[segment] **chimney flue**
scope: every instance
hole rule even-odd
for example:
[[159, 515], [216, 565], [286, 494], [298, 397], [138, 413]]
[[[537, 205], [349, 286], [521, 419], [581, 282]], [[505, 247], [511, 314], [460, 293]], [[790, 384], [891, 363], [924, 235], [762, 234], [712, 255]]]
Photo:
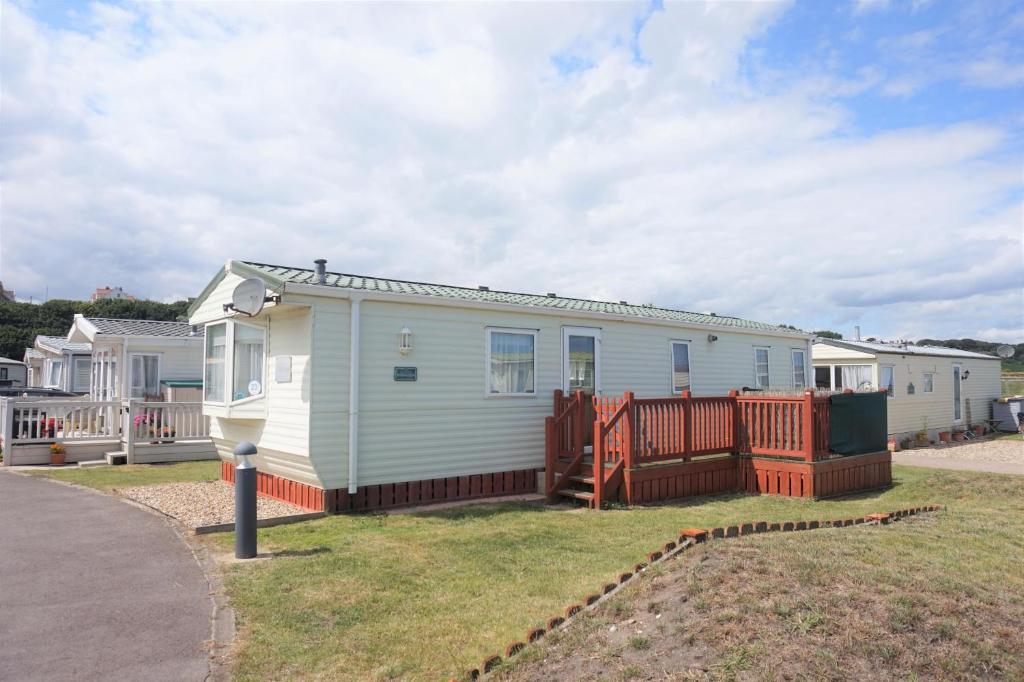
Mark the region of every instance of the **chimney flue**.
[[321, 258], [314, 261], [315, 265], [315, 269], [316, 283], [320, 285], [326, 284], [326, 259]]
[[859, 326], [855, 326], [855, 340], [857, 341], [861, 341], [861, 337], [860, 326], [858, 325]]

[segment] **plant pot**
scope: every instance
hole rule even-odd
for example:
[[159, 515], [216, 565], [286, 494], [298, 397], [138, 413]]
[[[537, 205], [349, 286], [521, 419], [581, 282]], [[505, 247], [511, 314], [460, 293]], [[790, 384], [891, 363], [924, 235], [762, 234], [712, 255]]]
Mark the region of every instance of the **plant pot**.
[[50, 466], [63, 466], [65, 463], [66, 453], [50, 453]]
[[953, 440], [957, 442], [962, 442], [966, 439], [963, 432], [956, 432], [954, 433], [953, 434]]
[[973, 431], [975, 435], [980, 437], [985, 435], [985, 427], [980, 425], [973, 427]]
[[898, 452], [902, 449], [899, 443], [896, 439], [890, 439], [887, 444], [888, 450], [891, 452]]
[[940, 431], [938, 435], [940, 442], [944, 443], [948, 443], [950, 440], [950, 432]]

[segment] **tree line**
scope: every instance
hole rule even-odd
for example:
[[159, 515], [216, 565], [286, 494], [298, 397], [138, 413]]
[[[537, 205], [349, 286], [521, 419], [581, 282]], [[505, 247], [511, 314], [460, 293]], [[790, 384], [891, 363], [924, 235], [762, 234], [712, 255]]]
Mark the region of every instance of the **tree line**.
[[104, 299], [93, 302], [55, 299], [39, 304], [16, 302], [0, 302], [0, 356], [17, 360], [23, 359], [26, 348], [33, 346], [36, 335], [66, 336], [72, 324], [76, 313], [89, 317], [173, 321], [187, 321], [187, 309], [191, 301], [185, 300], [169, 303], [144, 300], [116, 300]]

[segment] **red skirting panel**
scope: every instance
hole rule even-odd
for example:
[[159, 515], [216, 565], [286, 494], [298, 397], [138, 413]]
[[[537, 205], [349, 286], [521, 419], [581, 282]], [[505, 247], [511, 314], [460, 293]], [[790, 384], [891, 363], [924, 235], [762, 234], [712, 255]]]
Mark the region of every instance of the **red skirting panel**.
[[[323, 489], [262, 472], [257, 472], [257, 493], [263, 495], [285, 501], [310, 510], [331, 512], [366, 511], [414, 505], [517, 494], [535, 493], [537, 489], [537, 473], [543, 469], [520, 470], [358, 487], [356, 494], [350, 494], [347, 489]], [[232, 463], [221, 461], [221, 479], [230, 482], [234, 482], [234, 468]]]
[[891, 467], [891, 453], [883, 452], [843, 457], [812, 463], [757, 457], [743, 457], [740, 461], [740, 489], [748, 493], [800, 497], [827, 497], [888, 486], [892, 484]]
[[[734, 492], [738, 489], [737, 474], [737, 458], [733, 456], [727, 457], [644, 467], [625, 471], [625, 484], [619, 487], [617, 500], [637, 504], [655, 502], [683, 497], [698, 496]], [[625, 498], [627, 489], [631, 492], [630, 499]]]

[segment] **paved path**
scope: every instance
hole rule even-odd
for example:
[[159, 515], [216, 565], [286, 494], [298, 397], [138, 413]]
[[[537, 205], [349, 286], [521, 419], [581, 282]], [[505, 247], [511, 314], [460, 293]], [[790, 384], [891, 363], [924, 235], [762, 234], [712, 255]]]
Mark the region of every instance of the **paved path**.
[[0, 681], [42, 680], [142, 680], [146, 682], [203, 680], [210, 670], [204, 644], [210, 637], [211, 603], [207, 581], [189, 549], [162, 518], [110, 497], [45, 480], [0, 471]]
[[931, 457], [920, 455], [914, 455], [901, 452], [893, 454], [893, 463], [904, 465], [964, 471], [972, 471], [1024, 475], [1024, 464], [1017, 464], [1006, 462], [992, 462], [980, 460], [955, 459], [942, 457]]

